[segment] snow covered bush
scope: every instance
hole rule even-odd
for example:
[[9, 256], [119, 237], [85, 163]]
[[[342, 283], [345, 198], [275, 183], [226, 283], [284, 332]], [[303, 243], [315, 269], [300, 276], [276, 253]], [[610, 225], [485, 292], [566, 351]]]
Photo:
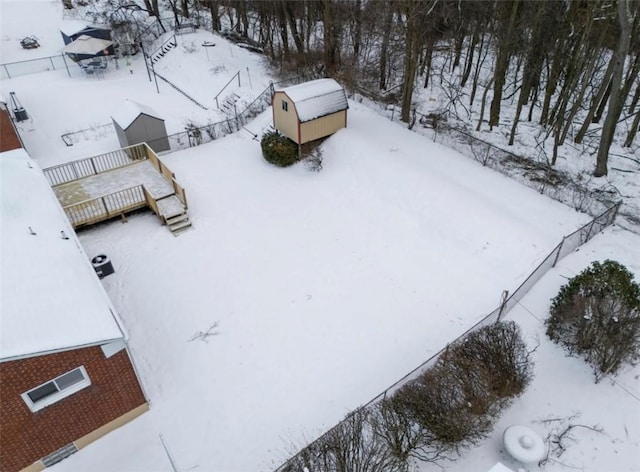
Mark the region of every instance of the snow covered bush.
[[295, 143], [283, 135], [276, 131], [264, 133], [261, 143], [262, 152], [265, 159], [272, 164], [281, 167], [287, 167], [293, 165], [298, 159], [297, 147]]
[[596, 383], [608, 374], [615, 374], [624, 364], [634, 364], [640, 360], [640, 287], [633, 279], [633, 275], [620, 263], [606, 259], [603, 263], [596, 261], [561, 288], [558, 294], [552, 301], [549, 317], [547, 321], [547, 334], [551, 340], [564, 346], [570, 354], [582, 357], [593, 367]]
[[368, 472], [403, 472], [403, 466], [394, 459], [382, 438], [374, 433], [373, 410], [362, 406], [348, 414], [345, 419], [316, 441], [301, 451], [294, 459], [289, 462], [282, 472], [298, 472], [306, 470], [310, 472], [349, 472], [353, 471]]
[[522, 394], [533, 376], [533, 363], [530, 358], [530, 354], [522, 338], [518, 325], [511, 320], [490, 325], [471, 333], [463, 340], [450, 349], [447, 354], [462, 376], [468, 376], [467, 383], [475, 382], [479, 384], [478, 388], [485, 390], [496, 400], [509, 400]]
[[501, 412], [513, 399], [522, 393], [532, 378], [533, 365], [517, 325], [513, 322], [503, 322], [487, 326], [471, 333], [463, 339], [450, 346], [440, 357], [437, 363], [414, 381], [401, 388], [391, 397], [377, 405], [376, 424], [376, 433], [385, 439], [391, 453], [399, 461], [405, 463], [411, 457], [424, 461], [433, 462], [452, 457], [463, 449], [475, 445], [488, 436]]

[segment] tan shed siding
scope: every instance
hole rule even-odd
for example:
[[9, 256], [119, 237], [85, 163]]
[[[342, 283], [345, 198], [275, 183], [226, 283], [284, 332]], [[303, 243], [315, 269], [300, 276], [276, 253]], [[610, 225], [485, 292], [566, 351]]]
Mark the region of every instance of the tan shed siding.
[[301, 144], [328, 136], [345, 127], [346, 119], [346, 109], [338, 112], [315, 119], [301, 124]]
[[[273, 99], [274, 125], [275, 129], [295, 142], [298, 142], [298, 120], [295, 106], [291, 99], [285, 94], [281, 92], [276, 92]], [[282, 103], [284, 100], [288, 105], [288, 111], [282, 110]]]

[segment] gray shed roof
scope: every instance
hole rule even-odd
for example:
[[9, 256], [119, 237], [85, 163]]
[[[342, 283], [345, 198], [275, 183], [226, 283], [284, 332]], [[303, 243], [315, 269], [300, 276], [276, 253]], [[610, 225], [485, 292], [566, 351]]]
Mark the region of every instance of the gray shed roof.
[[147, 106], [131, 100], [126, 100], [123, 107], [114, 114], [112, 115], [112, 119], [125, 131], [136, 119], [139, 115], [143, 114], [164, 121], [154, 110]]
[[305, 122], [343, 110], [348, 109], [348, 103], [345, 91], [341, 85], [333, 79], [318, 79], [279, 90], [284, 93], [294, 102], [300, 122]]

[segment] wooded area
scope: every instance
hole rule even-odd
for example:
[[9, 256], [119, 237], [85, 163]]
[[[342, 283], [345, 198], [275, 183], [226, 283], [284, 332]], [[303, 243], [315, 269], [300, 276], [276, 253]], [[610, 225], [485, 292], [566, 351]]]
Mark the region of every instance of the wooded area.
[[[512, 145], [522, 120], [538, 122], [554, 147], [548, 164], [555, 165], [559, 148], [568, 138], [580, 144], [587, 135], [597, 133], [599, 142], [594, 160], [594, 177], [606, 175], [609, 151], [617, 129], [627, 147], [633, 146], [640, 126], [640, 2], [632, 0], [498, 0], [271, 0], [144, 0], [140, 5], [131, 0], [110, 0], [107, 15], [112, 23], [122, 22], [136, 11], [147, 11], [164, 29], [188, 20], [213, 31], [229, 30], [259, 47], [281, 71], [334, 77], [344, 83], [349, 89], [401, 107], [401, 119], [411, 126], [415, 120], [416, 104], [413, 99], [416, 87], [427, 87], [435, 80], [450, 99], [448, 109], [439, 111], [470, 126], [470, 109], [479, 110], [478, 131], [483, 126], [508, 128]], [[517, 97], [515, 116], [503, 116], [504, 102]]]

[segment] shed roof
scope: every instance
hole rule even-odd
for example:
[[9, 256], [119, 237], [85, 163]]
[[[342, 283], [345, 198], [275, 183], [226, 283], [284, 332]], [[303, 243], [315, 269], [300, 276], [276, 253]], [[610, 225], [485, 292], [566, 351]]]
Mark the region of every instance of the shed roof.
[[22, 149], [0, 153], [0, 221], [0, 273], [0, 361], [71, 349], [124, 338], [123, 330], [114, 309], [74, 231], [40, 168]]
[[124, 130], [125, 130], [142, 114], [164, 121], [159, 114], [149, 107], [132, 100], [127, 99], [124, 104], [112, 117], [113, 120]]
[[299, 120], [304, 122], [333, 113], [343, 110], [348, 109], [348, 101], [343, 87], [333, 79], [326, 78], [324, 79], [319, 79], [292, 86], [281, 90], [294, 102]]

